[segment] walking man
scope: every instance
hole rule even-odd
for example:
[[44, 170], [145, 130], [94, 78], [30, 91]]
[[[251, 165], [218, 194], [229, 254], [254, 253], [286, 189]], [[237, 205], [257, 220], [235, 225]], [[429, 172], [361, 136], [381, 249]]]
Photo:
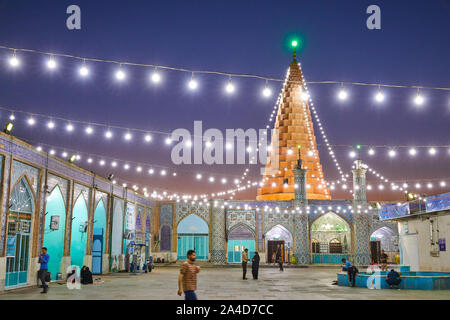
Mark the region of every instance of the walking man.
[[247, 264], [248, 260], [249, 260], [247, 255], [248, 253], [248, 248], [247, 248], [243, 251], [242, 256], [242, 260], [243, 276], [243, 280], [247, 280], [246, 276], [247, 270]]
[[46, 282], [48, 267], [48, 262], [50, 258], [49, 254], [47, 254], [47, 248], [43, 247], [38, 261], [40, 264], [40, 268], [38, 272], [38, 277], [40, 280], [42, 284], [43, 291], [40, 293], [47, 293], [48, 289]]
[[195, 292], [197, 285], [197, 275], [200, 271], [200, 266], [196, 266], [194, 263], [196, 259], [196, 255], [194, 250], [188, 250], [187, 255], [188, 260], [183, 263], [181, 267], [180, 272], [178, 279], [178, 294], [180, 297], [183, 291], [185, 295], [185, 300], [197, 300], [197, 296], [196, 296]]

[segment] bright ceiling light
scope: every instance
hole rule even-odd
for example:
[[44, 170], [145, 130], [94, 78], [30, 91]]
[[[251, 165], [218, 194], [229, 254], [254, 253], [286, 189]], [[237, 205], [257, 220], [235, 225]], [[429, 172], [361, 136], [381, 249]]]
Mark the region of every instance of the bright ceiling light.
[[80, 69], [79, 70], [79, 74], [83, 77], [85, 77], [89, 75], [89, 70], [86, 65], [84, 60], [83, 59], [83, 63]]
[[34, 118], [30, 117], [27, 122], [30, 126], [32, 126], [36, 123], [35, 122]]
[[368, 152], [368, 154], [372, 156], [373, 155], [375, 154], [375, 150], [373, 149], [369, 149]]
[[272, 93], [272, 92], [269, 87], [266, 86], [263, 90], [262, 93], [264, 97], [270, 97]]
[[129, 141], [133, 138], [132, 137], [131, 133], [126, 133], [124, 137], [125, 139], [125, 140]]
[[144, 139], [146, 142], [150, 142], [152, 139], [151, 135], [147, 134], [148, 135], [145, 135]]
[[195, 90], [198, 86], [198, 84], [196, 80], [194, 80], [194, 73], [192, 73], [191, 79], [188, 83], [188, 87], [192, 90]]
[[429, 150], [429, 154], [433, 156], [437, 153], [436, 149], [434, 148], [430, 148]]
[[301, 94], [301, 98], [303, 101], [307, 101], [309, 98], [309, 93], [308, 95], [307, 91], [302, 91]]
[[89, 126], [85, 129], [85, 130], [87, 134], [92, 134], [93, 132], [93, 128]]
[[411, 156], [415, 156], [417, 154], [417, 150], [414, 148], [410, 148], [409, 151], [408, 151]]
[[391, 158], [396, 156], [396, 154], [395, 150], [390, 150], [388, 153], [389, 157], [391, 157]]
[[47, 126], [49, 129], [53, 129], [55, 126], [55, 125], [53, 121], [49, 121], [47, 124]]

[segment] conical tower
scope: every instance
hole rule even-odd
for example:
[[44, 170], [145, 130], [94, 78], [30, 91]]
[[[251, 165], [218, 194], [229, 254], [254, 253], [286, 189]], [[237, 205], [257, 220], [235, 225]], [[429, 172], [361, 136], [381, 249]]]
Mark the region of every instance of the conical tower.
[[[263, 178], [263, 185], [258, 189], [257, 200], [294, 200], [294, 190], [295, 186], [293, 170], [300, 156], [303, 164], [303, 168], [307, 170], [306, 178], [307, 188], [307, 199], [331, 199], [330, 191], [326, 185], [320, 160], [309, 106], [307, 92], [305, 88], [302, 72], [294, 51], [294, 58], [289, 67], [282, 91], [274, 128], [278, 131], [278, 137], [272, 136], [271, 149]], [[274, 142], [274, 138], [278, 140], [278, 145]], [[278, 158], [278, 167], [276, 164]]]

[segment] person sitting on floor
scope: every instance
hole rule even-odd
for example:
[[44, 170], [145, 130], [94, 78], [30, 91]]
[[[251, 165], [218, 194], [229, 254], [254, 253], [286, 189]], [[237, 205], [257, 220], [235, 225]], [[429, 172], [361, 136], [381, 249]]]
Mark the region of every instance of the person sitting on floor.
[[93, 284], [93, 281], [92, 274], [87, 266], [83, 266], [80, 276], [81, 276], [81, 284]]
[[397, 290], [399, 285], [401, 281], [400, 274], [393, 269], [391, 269], [391, 271], [387, 274], [386, 281], [391, 289], [392, 289], [393, 286], [395, 286]]

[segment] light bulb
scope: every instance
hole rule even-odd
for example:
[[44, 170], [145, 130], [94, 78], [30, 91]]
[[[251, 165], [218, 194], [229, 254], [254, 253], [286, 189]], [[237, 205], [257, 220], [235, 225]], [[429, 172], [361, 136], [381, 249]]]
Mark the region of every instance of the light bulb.
[[197, 174], [196, 177], [197, 180], [199, 180], [203, 177], [202, 176], [201, 174]]
[[170, 145], [172, 142], [171, 138], [169, 136], [167, 139], [166, 137], [165, 143], [168, 145]]
[[50, 69], [54, 69], [58, 66], [57, 65], [52, 56], [51, 56], [47, 63], [47, 67]]
[[389, 156], [391, 157], [395, 157], [396, 156], [396, 152], [394, 150], [390, 150], [388, 153]]
[[351, 151], [349, 154], [350, 158], [355, 158], [356, 156], [356, 152], [355, 151]]
[[42, 147], [40, 146], [39, 145], [36, 149], [38, 150], [36, 151], [42, 151]]
[[109, 129], [107, 132], [106, 130], [105, 137], [108, 139], [112, 138], [113, 134]]
[[92, 163], [93, 160], [90, 158], [88, 158], [87, 161], [88, 163]]
[[144, 138], [146, 142], [150, 142], [152, 139], [151, 135], [147, 134], [147, 136], [146, 134]]
[[55, 126], [54, 122], [52, 121], [50, 121], [50, 123], [49, 121], [47, 125], [49, 129], [53, 129]]
[[129, 141], [133, 138], [132, 137], [131, 133], [126, 133], [124, 137], [125, 139], [125, 140]]
[[122, 71], [121, 66], [120, 66], [118, 71], [117, 71], [115, 75], [117, 80], [124, 80], [126, 76], [124, 72]]
[[369, 149], [368, 154], [370, 155], [374, 155], [375, 153], [374, 149]]
[[89, 70], [86, 66], [84, 62], [82, 66], [79, 70], [79, 74], [84, 77], [88, 76], [89, 72]]
[[415, 97], [414, 101], [416, 105], [422, 105], [424, 101], [424, 98], [419, 94], [421, 93], [417, 93], [416, 97]]
[[162, 170], [161, 173], [161, 175], [165, 176], [166, 174], [166, 170]]
[[32, 126], [36, 123], [35, 122], [34, 118], [29, 118], [28, 121], [27, 121], [30, 126]]
[[233, 93], [235, 90], [235, 88], [230, 79], [225, 88], [225, 89], [227, 93]]
[[343, 100], [347, 99], [348, 94], [347, 93], [345, 90], [345, 89], [342, 88], [339, 92], [338, 94], [338, 98], [341, 100]]
[[93, 131], [92, 127], [87, 127], [85, 130], [87, 134], [92, 134], [93, 132]]
[[378, 102], [380, 102], [384, 101], [384, 97], [385, 98], [383, 93], [381, 91], [377, 91], [379, 92], [375, 95], [375, 100]]
[[148, 172], [149, 174], [153, 174], [154, 173], [154, 169], [149, 169]]
[[124, 167], [125, 170], [128, 170], [130, 166], [128, 165], [130, 164], [125, 164]]
[[272, 92], [271, 91], [269, 87], [268, 89], [267, 85], [263, 90], [262, 93], [264, 97], [268, 97], [271, 96]]
[[52, 148], [52, 151], [51, 149], [49, 153], [52, 155], [56, 154], [55, 153], [55, 152]]
[[66, 127], [66, 130], [70, 132], [71, 132], [75, 129], [74, 128], [72, 124], [68, 124]]
[[437, 152], [435, 148], [430, 148], [429, 151], [430, 156], [431, 155], [435, 155]]
[[159, 83], [161, 81], [161, 77], [159, 73], [155, 71], [155, 72], [152, 73], [151, 78], [152, 82], [155, 83]]
[[191, 79], [188, 84], [188, 86], [191, 90], [195, 90], [197, 88], [198, 84], [194, 79], [194, 74], [192, 73]]
[[15, 52], [12, 57], [9, 60], [9, 62], [10, 66], [14, 67], [14, 68], [19, 66], [20, 65], [20, 61], [16, 56]]
[[417, 153], [416, 149], [412, 148], [409, 150], [409, 154], [412, 156], [415, 156]]
[[11, 114], [9, 118], [11, 121], [15, 120], [15, 118], [14, 114]]
[[306, 91], [302, 91], [301, 94], [301, 98], [303, 101], [307, 101], [309, 99], [309, 95]]

